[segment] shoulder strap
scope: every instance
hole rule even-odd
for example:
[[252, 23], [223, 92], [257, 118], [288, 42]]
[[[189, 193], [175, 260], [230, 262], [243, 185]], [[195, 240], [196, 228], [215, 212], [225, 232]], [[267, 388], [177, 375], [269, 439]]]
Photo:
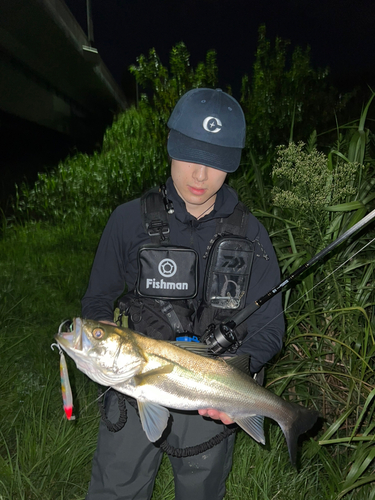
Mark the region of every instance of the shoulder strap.
[[249, 211], [247, 207], [241, 202], [238, 202], [232, 214], [225, 218], [220, 218], [217, 223], [216, 230], [216, 234], [222, 234], [227, 233], [240, 236], [246, 236]]
[[244, 237], [246, 237], [247, 231], [249, 213], [248, 209], [240, 200], [235, 207], [233, 212], [227, 217], [218, 219], [214, 236], [210, 241], [204, 254], [202, 259], [207, 259], [212, 246], [218, 237], [226, 235], [234, 235]]
[[156, 187], [151, 189], [141, 196], [141, 208], [142, 222], [145, 229], [151, 238], [151, 242], [158, 245], [169, 242], [169, 232], [170, 232], [168, 220], [168, 216], [163, 198], [159, 188]]

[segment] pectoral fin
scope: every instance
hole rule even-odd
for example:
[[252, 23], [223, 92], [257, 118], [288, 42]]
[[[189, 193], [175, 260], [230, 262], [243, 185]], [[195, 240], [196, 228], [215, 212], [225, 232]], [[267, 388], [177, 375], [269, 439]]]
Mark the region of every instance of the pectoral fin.
[[140, 417], [143, 429], [146, 434], [148, 439], [152, 442], [157, 441], [161, 436], [163, 432], [167, 425], [170, 413], [166, 408], [157, 404], [148, 402], [142, 402], [138, 401], [138, 405]]
[[265, 439], [263, 427], [264, 423], [264, 417], [259, 415], [253, 415], [240, 419], [235, 419], [236, 423], [256, 441], [262, 444], [265, 444]]
[[168, 364], [148, 371], [138, 375], [133, 376], [134, 384], [137, 385], [142, 385], [155, 383], [154, 379], [152, 378], [157, 377], [163, 375], [169, 374], [173, 371], [174, 367], [173, 364]]

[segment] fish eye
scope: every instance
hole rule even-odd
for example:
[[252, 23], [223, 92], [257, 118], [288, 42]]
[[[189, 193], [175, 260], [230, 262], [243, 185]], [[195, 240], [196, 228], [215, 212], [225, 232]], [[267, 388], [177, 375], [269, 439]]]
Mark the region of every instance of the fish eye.
[[96, 339], [100, 339], [104, 336], [104, 332], [103, 329], [99, 328], [95, 328], [92, 333], [93, 337]]

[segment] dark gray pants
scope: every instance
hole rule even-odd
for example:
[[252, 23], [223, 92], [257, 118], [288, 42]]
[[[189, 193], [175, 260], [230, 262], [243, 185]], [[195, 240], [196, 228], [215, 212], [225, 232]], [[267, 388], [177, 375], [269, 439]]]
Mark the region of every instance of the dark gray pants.
[[[128, 420], [123, 429], [115, 433], [109, 431], [103, 422], [100, 423], [97, 449], [93, 460], [91, 480], [86, 500], [147, 500], [151, 498], [155, 479], [162, 457], [162, 451], [148, 440], [141, 426], [139, 418], [132, 406], [127, 403]], [[175, 500], [221, 500], [225, 494], [225, 482], [231, 468], [235, 435], [233, 434], [206, 452], [189, 458], [177, 458], [169, 457], [173, 469], [175, 485]], [[225, 426], [208, 419], [204, 419], [198, 413], [171, 412], [172, 420], [169, 433], [166, 437], [170, 445], [179, 448], [201, 444], [224, 430]], [[117, 421], [119, 415], [117, 395], [111, 390], [106, 405], [108, 418], [113, 422]]]

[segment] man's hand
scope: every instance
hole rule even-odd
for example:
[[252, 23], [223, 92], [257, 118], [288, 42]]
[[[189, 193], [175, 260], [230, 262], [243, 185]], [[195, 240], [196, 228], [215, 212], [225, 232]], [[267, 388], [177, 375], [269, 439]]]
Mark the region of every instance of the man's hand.
[[215, 420], [221, 420], [223, 424], [228, 425], [229, 425], [235, 422], [225, 413], [214, 409], [209, 408], [211, 409], [204, 409], [198, 410], [198, 413], [202, 416], [206, 416], [211, 418]]

